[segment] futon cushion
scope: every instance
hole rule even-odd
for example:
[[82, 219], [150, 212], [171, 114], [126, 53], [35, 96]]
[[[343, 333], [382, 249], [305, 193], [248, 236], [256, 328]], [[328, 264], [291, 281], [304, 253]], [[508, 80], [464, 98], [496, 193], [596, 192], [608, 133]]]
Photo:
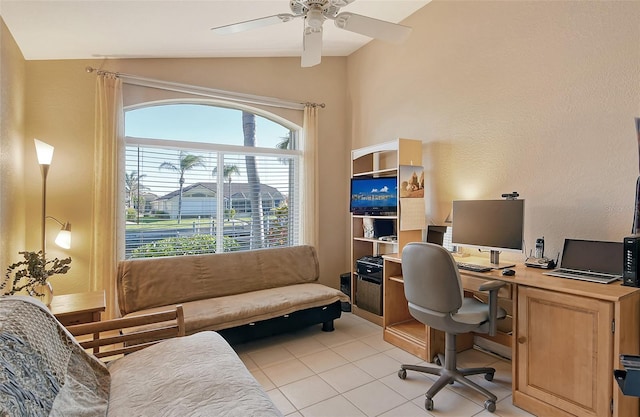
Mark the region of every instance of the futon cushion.
[[[231, 295], [224, 297], [212, 298], [182, 303], [185, 320], [185, 330], [188, 335], [204, 330], [220, 330], [239, 326], [284, 315], [300, 310], [328, 305], [338, 301], [345, 301], [349, 298], [343, 293], [330, 287], [314, 283], [305, 283], [261, 290], [248, 293]], [[140, 311], [127, 315], [127, 317], [167, 310], [167, 306]]]
[[124, 260], [118, 264], [118, 302], [122, 315], [141, 310], [193, 301], [238, 294], [296, 284], [316, 282], [319, 276], [319, 267], [315, 249], [311, 246], [296, 246], [292, 247], [263, 249], [258, 250], [197, 255]]

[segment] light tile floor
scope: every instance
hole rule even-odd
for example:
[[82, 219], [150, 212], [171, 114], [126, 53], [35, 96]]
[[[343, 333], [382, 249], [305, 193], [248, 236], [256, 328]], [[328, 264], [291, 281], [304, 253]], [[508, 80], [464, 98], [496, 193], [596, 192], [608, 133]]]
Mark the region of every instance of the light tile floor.
[[497, 410], [492, 414], [483, 409], [485, 398], [460, 384], [450, 385], [434, 397], [434, 410], [428, 413], [424, 407], [424, 394], [437, 378], [409, 371], [405, 380], [399, 380], [397, 373], [401, 364], [422, 364], [422, 360], [384, 341], [380, 327], [350, 313], [343, 313], [341, 318], [335, 321], [335, 332], [322, 332], [318, 325], [299, 331], [235, 346], [237, 352], [249, 370], [262, 385], [281, 412], [287, 417], [336, 417], [379, 416], [383, 417], [446, 416], [464, 417], [469, 416], [532, 416], [512, 404], [511, 387], [511, 362], [477, 350], [468, 350], [458, 355], [458, 365], [462, 367], [493, 366], [496, 370], [494, 381], [488, 382], [482, 375], [472, 377], [476, 382], [490, 390], [498, 397]]

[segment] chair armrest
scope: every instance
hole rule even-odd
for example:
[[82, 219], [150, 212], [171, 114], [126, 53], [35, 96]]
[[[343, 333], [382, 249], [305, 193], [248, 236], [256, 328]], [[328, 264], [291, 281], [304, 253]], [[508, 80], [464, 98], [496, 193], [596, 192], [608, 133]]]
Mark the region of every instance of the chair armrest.
[[[93, 349], [93, 355], [105, 362], [121, 355], [133, 352], [155, 344], [165, 339], [184, 336], [185, 332], [184, 315], [182, 305], [177, 305], [175, 309], [129, 317], [106, 320], [98, 322], [68, 326], [67, 330], [77, 339], [82, 347], [86, 349]], [[101, 347], [109, 347], [102, 351]]]
[[479, 286], [479, 290], [484, 292], [489, 291], [489, 327], [488, 334], [491, 336], [495, 336], [497, 332], [498, 293], [499, 289], [506, 285], [504, 282], [496, 280], [486, 282]]
[[499, 289], [506, 285], [506, 283], [498, 280], [491, 280], [493, 281], [488, 281], [480, 285], [479, 288], [480, 291], [490, 291]]

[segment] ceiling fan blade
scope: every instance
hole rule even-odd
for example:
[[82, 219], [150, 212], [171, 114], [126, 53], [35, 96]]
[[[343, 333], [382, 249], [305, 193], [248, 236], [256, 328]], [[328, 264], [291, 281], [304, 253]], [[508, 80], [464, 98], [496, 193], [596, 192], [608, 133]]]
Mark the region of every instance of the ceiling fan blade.
[[225, 34], [231, 34], [254, 29], [279, 23], [282, 23], [290, 21], [298, 16], [291, 14], [286, 14], [286, 13], [245, 21], [213, 28], [211, 30], [218, 34], [224, 35]]
[[311, 67], [321, 63], [322, 43], [322, 27], [317, 28], [307, 27], [305, 29], [303, 40], [303, 50], [301, 62], [301, 67]]
[[337, 15], [334, 20], [337, 27], [342, 29], [385, 41], [396, 43], [400, 43], [406, 40], [410, 34], [412, 29], [410, 27], [360, 15], [347, 12], [344, 12]]

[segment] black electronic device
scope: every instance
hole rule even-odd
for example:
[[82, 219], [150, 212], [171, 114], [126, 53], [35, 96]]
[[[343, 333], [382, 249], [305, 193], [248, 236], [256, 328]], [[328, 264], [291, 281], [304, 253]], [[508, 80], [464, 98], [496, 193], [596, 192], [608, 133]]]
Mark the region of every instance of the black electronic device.
[[390, 219], [379, 219], [377, 218], [373, 220], [374, 238], [379, 238], [386, 237], [394, 235], [394, 220]]
[[507, 268], [502, 270], [502, 275], [507, 276], [514, 276], [516, 274], [515, 270], [509, 269]]
[[488, 272], [492, 270], [492, 268], [487, 266], [461, 262], [457, 262], [458, 269], [471, 271], [474, 272]]
[[632, 235], [624, 238], [623, 243], [623, 285], [636, 287], [640, 287], [640, 279], [638, 267], [639, 267], [640, 245], [640, 235]]
[[442, 246], [444, 242], [444, 236], [447, 231], [447, 227], [443, 226], [429, 225], [427, 228], [427, 232], [425, 236], [426, 242], [431, 243], [437, 244]]
[[527, 267], [531, 267], [545, 269], [552, 269], [556, 267], [556, 261], [545, 257], [539, 258], [533, 257], [529, 257], [525, 260], [525, 264]]
[[535, 257], [538, 258], [543, 258], [544, 256], [544, 237], [536, 239], [535, 246]]
[[623, 272], [624, 268], [621, 261], [624, 257], [624, 242], [586, 240], [565, 238], [560, 265], [560, 268], [550, 271], [542, 273], [546, 275], [606, 284], [623, 279]]
[[356, 260], [356, 273], [361, 277], [365, 277], [373, 281], [378, 281], [381, 283], [382, 279], [383, 269], [383, 260], [381, 256], [365, 256]]
[[515, 266], [512, 264], [499, 263], [500, 251], [523, 252], [524, 222], [524, 200], [512, 199], [505, 200], [465, 200], [453, 201], [452, 244], [457, 246], [472, 247], [492, 252], [489, 266], [496, 268], [502, 268]]
[[[352, 277], [350, 272], [347, 272], [340, 275], [340, 290], [345, 294], [351, 298], [351, 281]], [[351, 312], [351, 306], [350, 302], [346, 302], [342, 301], [341, 304], [341, 311], [346, 312]]]
[[534, 256], [530, 256], [526, 258], [525, 263], [526, 267], [531, 267], [545, 269], [552, 269], [556, 267], [557, 261], [548, 258], [544, 256], [544, 237], [536, 238], [535, 245], [535, 249]]
[[397, 177], [363, 177], [353, 177], [351, 180], [350, 211], [355, 215], [395, 215], [397, 212], [398, 199], [397, 188]]

